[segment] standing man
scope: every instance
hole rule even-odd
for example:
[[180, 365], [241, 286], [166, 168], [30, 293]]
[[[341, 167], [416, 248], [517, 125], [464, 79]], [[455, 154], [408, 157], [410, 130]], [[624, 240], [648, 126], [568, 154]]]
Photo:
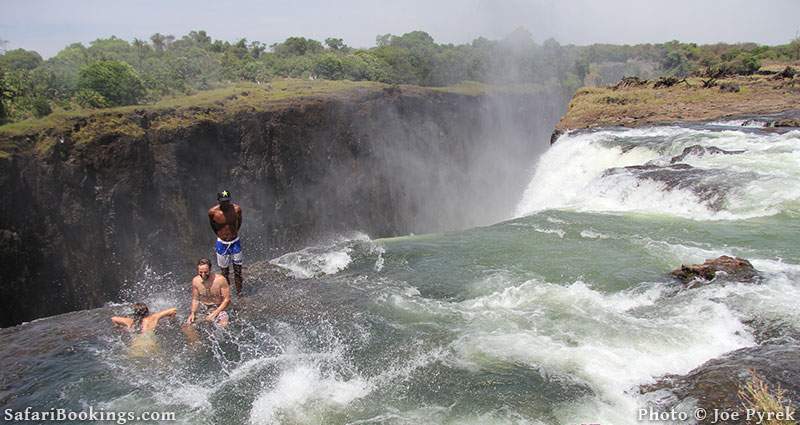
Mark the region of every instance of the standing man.
[[218, 204], [212, 207], [208, 212], [211, 227], [218, 237], [215, 246], [218, 265], [224, 278], [229, 281], [229, 268], [232, 262], [234, 271], [234, 277], [237, 295], [241, 295], [243, 279], [242, 274], [242, 257], [241, 246], [238, 233], [242, 222], [242, 211], [240, 206], [231, 202], [231, 192], [224, 190], [217, 194]]

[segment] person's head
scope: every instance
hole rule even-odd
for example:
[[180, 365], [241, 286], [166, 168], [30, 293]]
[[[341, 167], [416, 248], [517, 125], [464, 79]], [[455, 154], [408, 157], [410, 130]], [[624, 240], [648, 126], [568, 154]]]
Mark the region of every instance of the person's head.
[[217, 199], [220, 206], [224, 208], [225, 207], [229, 206], [231, 201], [231, 193], [227, 190], [223, 190], [217, 193]]
[[132, 307], [133, 309], [133, 313], [134, 319], [139, 320], [149, 315], [149, 310], [147, 306], [143, 303], [134, 303]]
[[205, 258], [201, 258], [197, 264], [197, 272], [200, 277], [204, 280], [208, 278], [211, 272], [211, 263], [209, 259]]

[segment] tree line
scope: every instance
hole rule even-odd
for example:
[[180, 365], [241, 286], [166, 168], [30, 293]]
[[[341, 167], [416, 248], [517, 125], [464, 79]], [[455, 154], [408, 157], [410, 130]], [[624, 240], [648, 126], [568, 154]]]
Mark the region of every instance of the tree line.
[[45, 61], [36, 51], [20, 49], [4, 51], [0, 58], [0, 123], [45, 116], [56, 110], [74, 110], [155, 102], [164, 96], [188, 94], [239, 81], [264, 82], [283, 77], [364, 81], [431, 86], [445, 86], [469, 80], [490, 83], [537, 84], [561, 89], [567, 97], [583, 84], [608, 84], [626, 75], [650, 77], [661, 75], [685, 76], [702, 74], [716, 77], [756, 72], [763, 61], [800, 60], [800, 38], [779, 46], [763, 46], [752, 43], [700, 45], [675, 41], [660, 44], [616, 45], [598, 44], [587, 46], [562, 45], [551, 38], [538, 44], [525, 29], [518, 29], [499, 41], [480, 37], [467, 44], [439, 44], [427, 32], [415, 31], [400, 35], [385, 34], [376, 37], [376, 47], [362, 49], [349, 47], [339, 38], [327, 38], [323, 42], [303, 37], [291, 37], [282, 42], [269, 45], [244, 39], [233, 42], [212, 39], [205, 31], [192, 31], [181, 37], [156, 33], [147, 40], [135, 39], [131, 42], [115, 37], [97, 39], [87, 45], [73, 43]]

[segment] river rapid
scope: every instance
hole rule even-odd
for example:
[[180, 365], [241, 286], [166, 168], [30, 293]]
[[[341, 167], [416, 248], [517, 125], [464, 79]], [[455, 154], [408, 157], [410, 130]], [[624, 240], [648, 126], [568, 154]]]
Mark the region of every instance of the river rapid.
[[[161, 354], [150, 361], [130, 356], [129, 336], [110, 327], [110, 315], [129, 313], [125, 303], [47, 318], [0, 331], [0, 404], [6, 409], [49, 409], [176, 412], [177, 424], [637, 424], [637, 409], [649, 402], [637, 389], [666, 374], [683, 374], [724, 353], [757, 344], [753, 321], [777, 323], [786, 335], [800, 331], [800, 244], [800, 131], [776, 132], [768, 129], [736, 127], [725, 122], [704, 126], [598, 130], [564, 135], [531, 166], [530, 184], [507, 222], [457, 232], [374, 239], [355, 231], [273, 259], [248, 264], [246, 298], [234, 300], [233, 323], [227, 330], [202, 329], [202, 344], [188, 345], [179, 328], [188, 311], [190, 269], [163, 275], [147, 272], [122, 295], [126, 301], [146, 301], [152, 310], [178, 306], [179, 318], [166, 321], [157, 334]], [[749, 259], [762, 276], [760, 284], [729, 282], [685, 290], [668, 276], [671, 269], [726, 254]]]

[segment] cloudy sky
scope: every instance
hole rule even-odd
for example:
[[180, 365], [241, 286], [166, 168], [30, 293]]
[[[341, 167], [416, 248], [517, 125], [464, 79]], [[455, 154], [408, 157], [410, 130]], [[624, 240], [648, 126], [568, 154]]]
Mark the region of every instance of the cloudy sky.
[[800, 29], [800, 0], [493, 0], [306, 0], [302, 1], [150, 0], [69, 0], [0, 0], [0, 39], [7, 41], [6, 49], [21, 47], [36, 50], [47, 58], [71, 42], [89, 42], [100, 37], [114, 36], [130, 40], [135, 37], [146, 39], [155, 32], [180, 36], [194, 29], [205, 29], [213, 38], [234, 41], [242, 37], [271, 44], [294, 34], [322, 40], [328, 37], [341, 37], [349, 46], [369, 47], [374, 45], [376, 35], [386, 33], [400, 34], [417, 29], [427, 31], [439, 42], [464, 43], [481, 36], [497, 40], [520, 26], [528, 29], [539, 42], [551, 37], [564, 44], [663, 42], [674, 39], [702, 43], [752, 41], [764, 44], [782, 44], [797, 36]]

